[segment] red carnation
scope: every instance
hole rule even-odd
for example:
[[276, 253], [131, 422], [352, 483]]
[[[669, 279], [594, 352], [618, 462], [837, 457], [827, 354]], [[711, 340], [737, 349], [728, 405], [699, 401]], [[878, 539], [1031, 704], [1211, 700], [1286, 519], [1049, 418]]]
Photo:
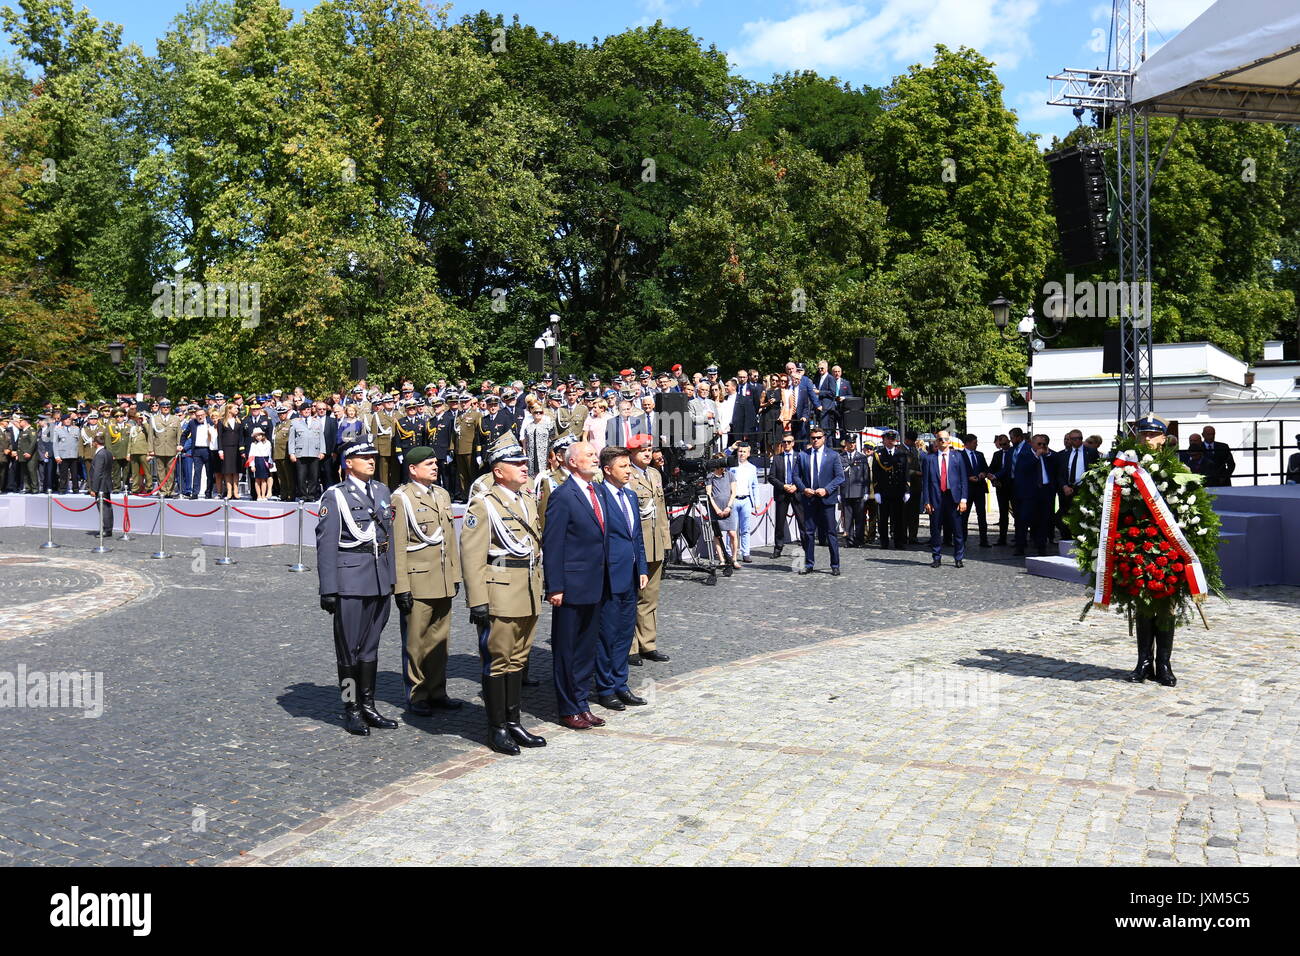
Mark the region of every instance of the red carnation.
[[1162, 588], [1162, 584], [1157, 580], [1152, 580], [1148, 585], [1148, 589], [1154, 592]]
[[1119, 565], [1119, 571], [1123, 574], [1129, 574], [1132, 570], [1132, 565], [1126, 562]]
[[1140, 528], [1132, 527], [1127, 530], [1130, 537], [1138, 537], [1141, 533]]
[[1125, 545], [1125, 549], [1130, 553], [1136, 551], [1136, 544], [1133, 542], [1129, 542]]
[[1127, 525], [1133, 525], [1135, 518], [1131, 515], [1125, 515], [1123, 518], [1123, 523]]
[[1167, 559], [1163, 554], [1156, 558], [1156, 563], [1161, 566], [1165, 566], [1168, 562], [1168, 557]]
[[1147, 536], [1152, 537], [1156, 536], [1159, 532], [1157, 527], [1153, 526], [1148, 526], [1145, 532]]
[[1185, 568], [1184, 564], [1180, 562], [1175, 562], [1172, 566], [1172, 570], [1176, 573], [1180, 573], [1184, 572]]

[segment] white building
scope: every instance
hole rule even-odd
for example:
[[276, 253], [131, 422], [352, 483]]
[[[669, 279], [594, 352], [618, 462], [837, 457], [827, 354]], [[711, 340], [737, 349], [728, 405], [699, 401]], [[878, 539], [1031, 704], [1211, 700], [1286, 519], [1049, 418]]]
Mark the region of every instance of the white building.
[[[1188, 436], [1206, 425], [1215, 425], [1218, 441], [1230, 443], [1237, 461], [1235, 484], [1278, 484], [1300, 432], [1300, 362], [1282, 360], [1282, 342], [1266, 342], [1263, 359], [1251, 367], [1206, 342], [1155, 344], [1153, 359], [1155, 413], [1169, 422], [1181, 448], [1187, 448]], [[1118, 375], [1102, 373], [1102, 348], [1048, 349], [1035, 355], [1032, 388], [1034, 431], [1049, 435], [1053, 449], [1063, 448], [1063, 436], [1073, 428], [1103, 436], [1103, 452], [1115, 434], [1118, 408]], [[992, 437], [1014, 426], [1026, 427], [1027, 408], [1012, 405], [1010, 388], [982, 385], [965, 387], [967, 427], [991, 453]]]

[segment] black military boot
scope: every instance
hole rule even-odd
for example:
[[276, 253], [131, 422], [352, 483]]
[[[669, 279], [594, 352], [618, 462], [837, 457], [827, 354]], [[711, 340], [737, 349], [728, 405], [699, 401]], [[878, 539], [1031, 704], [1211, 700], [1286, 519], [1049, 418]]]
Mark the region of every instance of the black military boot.
[[374, 697], [377, 672], [377, 660], [375, 661], [359, 662], [357, 666], [361, 716], [369, 727], [384, 729], [395, 729], [400, 725], [395, 721], [384, 717], [374, 708]]
[[344, 704], [344, 729], [349, 733], [360, 736], [368, 736], [370, 731], [362, 717], [359, 704], [359, 682], [356, 666], [345, 666], [341, 664], [337, 666], [341, 696]]
[[546, 746], [545, 738], [530, 733], [520, 723], [520, 697], [523, 672], [517, 671], [505, 674], [506, 698], [506, 728], [513, 739], [522, 747], [536, 748]]
[[1156, 678], [1162, 686], [1171, 687], [1176, 686], [1177, 681], [1170, 665], [1170, 657], [1172, 648], [1175, 626], [1172, 622], [1165, 626], [1155, 629], [1156, 659], [1155, 668]]
[[1142, 682], [1147, 679], [1156, 680], [1156, 672], [1154, 667], [1152, 651], [1154, 638], [1154, 620], [1150, 617], [1138, 616], [1135, 621], [1135, 628], [1137, 637], [1138, 659], [1138, 665], [1128, 677], [1129, 682]]
[[536, 687], [540, 686], [541, 681], [529, 677], [529, 664], [525, 663], [521, 673], [522, 673], [521, 685], [524, 687]]
[[489, 745], [492, 750], [507, 755], [519, 755], [520, 751], [506, 725], [507, 692], [505, 680], [505, 676], [489, 676], [483, 679], [482, 690], [489, 726]]

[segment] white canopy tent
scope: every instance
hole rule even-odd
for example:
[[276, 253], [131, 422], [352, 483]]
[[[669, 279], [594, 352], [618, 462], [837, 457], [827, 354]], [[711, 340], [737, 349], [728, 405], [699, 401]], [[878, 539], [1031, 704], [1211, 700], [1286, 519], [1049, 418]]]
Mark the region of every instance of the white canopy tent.
[[1131, 104], [1154, 114], [1260, 122], [1300, 123], [1300, 4], [1293, 0], [1220, 0], [1139, 66], [1133, 78]]

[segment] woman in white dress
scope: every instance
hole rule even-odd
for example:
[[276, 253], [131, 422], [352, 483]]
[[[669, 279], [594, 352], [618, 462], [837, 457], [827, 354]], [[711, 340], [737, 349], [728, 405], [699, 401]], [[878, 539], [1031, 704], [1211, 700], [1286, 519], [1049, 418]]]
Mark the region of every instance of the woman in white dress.
[[530, 406], [530, 420], [524, 423], [521, 429], [520, 436], [523, 449], [528, 460], [529, 474], [534, 476], [542, 474], [548, 468], [548, 452], [556, 437], [556, 425], [545, 413], [545, 409], [540, 403], [533, 401]]

